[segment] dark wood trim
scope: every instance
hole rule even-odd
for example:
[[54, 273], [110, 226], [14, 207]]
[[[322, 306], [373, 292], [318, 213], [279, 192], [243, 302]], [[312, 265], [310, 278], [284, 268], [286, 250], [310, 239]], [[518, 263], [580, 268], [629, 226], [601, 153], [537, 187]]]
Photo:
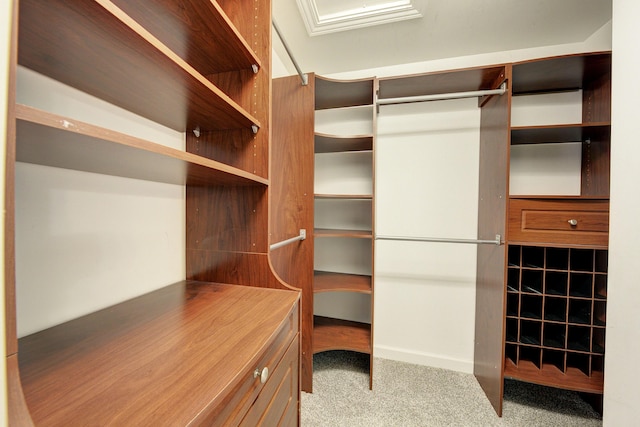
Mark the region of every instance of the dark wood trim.
[[269, 238], [270, 244], [296, 236], [301, 228], [307, 230], [307, 239], [270, 251], [269, 256], [275, 273], [284, 281], [302, 291], [301, 316], [301, 387], [303, 391], [312, 392], [313, 375], [313, 298], [314, 220], [314, 197], [313, 193], [314, 179], [314, 115], [315, 81], [312, 73], [307, 86], [302, 86], [297, 76], [273, 79], [273, 107], [271, 169]]
[[[474, 358], [474, 374], [498, 415], [502, 415], [504, 347], [505, 297], [505, 273], [506, 251], [504, 245], [479, 245], [477, 255], [476, 309]], [[510, 133], [509, 131], [511, 96], [510, 91], [502, 96], [495, 96], [485, 102], [481, 110], [478, 219], [478, 239], [492, 239], [499, 233], [506, 241], [506, 228], [508, 189]], [[511, 70], [508, 66], [506, 70], [508, 84]]]

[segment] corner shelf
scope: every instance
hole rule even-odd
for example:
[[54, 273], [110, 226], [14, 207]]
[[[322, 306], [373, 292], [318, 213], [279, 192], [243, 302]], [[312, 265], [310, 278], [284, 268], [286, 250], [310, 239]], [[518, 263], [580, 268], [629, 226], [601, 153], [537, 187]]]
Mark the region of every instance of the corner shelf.
[[315, 133], [314, 144], [315, 142], [315, 153], [331, 153], [351, 151], [371, 151], [373, 148], [373, 135], [363, 135], [341, 136], [319, 133]]
[[370, 354], [372, 353], [371, 332], [370, 334], [371, 325], [364, 323], [350, 321], [318, 316], [314, 316], [313, 345], [313, 354], [325, 351], [336, 350], [347, 350]]
[[350, 292], [356, 292], [368, 294], [371, 294], [372, 290], [372, 276], [321, 271], [314, 271], [314, 293], [343, 291]]

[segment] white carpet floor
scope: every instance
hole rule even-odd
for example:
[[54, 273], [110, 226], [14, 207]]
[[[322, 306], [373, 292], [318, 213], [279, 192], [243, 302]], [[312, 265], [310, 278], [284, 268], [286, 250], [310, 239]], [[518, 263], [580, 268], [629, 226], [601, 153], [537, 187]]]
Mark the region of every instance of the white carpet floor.
[[302, 427], [413, 427], [442, 426], [576, 426], [585, 427], [602, 425], [601, 417], [576, 393], [509, 380], [505, 382], [505, 393], [502, 419], [498, 418], [473, 375], [382, 359], [374, 359], [374, 389], [369, 391], [368, 370], [369, 356], [356, 353], [340, 351], [315, 354], [313, 393], [302, 393]]

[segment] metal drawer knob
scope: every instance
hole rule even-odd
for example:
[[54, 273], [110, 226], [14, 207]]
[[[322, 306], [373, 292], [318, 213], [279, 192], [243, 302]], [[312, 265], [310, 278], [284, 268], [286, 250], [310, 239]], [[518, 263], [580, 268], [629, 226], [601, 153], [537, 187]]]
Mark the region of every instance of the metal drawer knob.
[[579, 222], [575, 219], [571, 219], [567, 221], [569, 222], [568, 223], [572, 226], [576, 226], [578, 223]]
[[258, 377], [259, 376], [260, 377], [260, 381], [263, 385], [267, 381], [269, 373], [268, 367], [265, 367], [260, 370], [261, 369], [256, 369], [254, 372], [254, 379]]

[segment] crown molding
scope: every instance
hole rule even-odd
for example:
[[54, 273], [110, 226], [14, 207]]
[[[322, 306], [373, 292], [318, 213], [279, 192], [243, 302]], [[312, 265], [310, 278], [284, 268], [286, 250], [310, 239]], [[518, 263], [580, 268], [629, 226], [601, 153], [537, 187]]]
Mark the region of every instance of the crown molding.
[[349, 5], [348, 1], [344, 1], [345, 9], [339, 12], [322, 14], [316, 3], [318, 0], [296, 0], [309, 36], [314, 36], [366, 27], [422, 17], [421, 13], [413, 4], [413, 0], [380, 1], [374, 2], [368, 6]]

